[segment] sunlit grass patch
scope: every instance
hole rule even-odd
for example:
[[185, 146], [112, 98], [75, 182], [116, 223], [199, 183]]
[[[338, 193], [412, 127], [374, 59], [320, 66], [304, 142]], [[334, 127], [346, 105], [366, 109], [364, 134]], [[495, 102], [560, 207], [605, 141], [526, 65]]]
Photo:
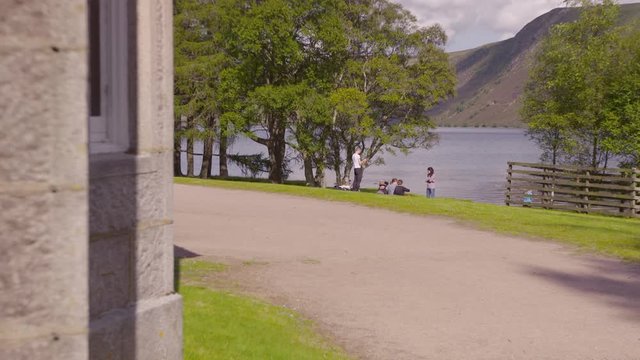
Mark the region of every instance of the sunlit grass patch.
[[240, 360], [285, 359], [306, 359], [310, 360], [323, 359], [348, 359], [345, 353], [314, 331], [313, 324], [293, 311], [283, 307], [273, 305], [245, 296], [206, 287], [206, 278], [228, 270], [227, 265], [196, 259], [180, 259], [177, 263], [180, 280], [179, 292], [183, 296], [184, 336], [184, 360], [197, 360], [236, 359]]

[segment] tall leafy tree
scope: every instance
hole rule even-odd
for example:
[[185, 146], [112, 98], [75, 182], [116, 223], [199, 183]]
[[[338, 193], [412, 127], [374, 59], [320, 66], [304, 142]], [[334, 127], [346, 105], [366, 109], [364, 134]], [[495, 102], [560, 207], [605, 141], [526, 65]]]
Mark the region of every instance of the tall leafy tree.
[[334, 127], [331, 138], [332, 157], [337, 183], [347, 177], [351, 167], [351, 154], [356, 146], [363, 148], [363, 155], [373, 163], [384, 161], [378, 155], [385, 151], [400, 151], [406, 153], [415, 148], [427, 148], [433, 145], [436, 138], [431, 131], [435, 126], [424, 113], [439, 102], [453, 95], [455, 87], [455, 75], [449, 63], [444, 48], [447, 38], [441, 27], [437, 25], [427, 28], [417, 26], [415, 17], [401, 6], [388, 0], [347, 1], [346, 17], [348, 21], [347, 32], [348, 43], [346, 64], [335, 77], [336, 81], [331, 99], [334, 105], [333, 123]]
[[188, 176], [193, 176], [193, 144], [195, 139], [203, 142], [203, 160], [200, 176], [207, 178], [211, 173], [214, 141], [218, 140], [220, 155], [220, 176], [228, 176], [227, 163], [227, 151], [228, 139], [238, 132], [237, 124], [241, 123], [239, 115], [243, 90], [238, 63], [227, 43], [234, 35], [228, 30], [238, 12], [223, 8], [224, 0], [176, 0], [174, 8], [175, 67], [176, 135], [176, 148], [184, 137], [188, 141]]
[[335, 84], [335, 79], [341, 72], [348, 58], [348, 37], [346, 31], [348, 27], [348, 22], [344, 15], [347, 9], [346, 3], [341, 0], [325, 0], [316, 2], [317, 16], [310, 17], [305, 27], [305, 35], [302, 44], [303, 54], [305, 59], [301, 68], [303, 77], [298, 89], [295, 111], [288, 124], [288, 131], [290, 135], [287, 140], [287, 144], [298, 153], [298, 159], [302, 162], [307, 184], [314, 186], [319, 186], [323, 184], [328, 160], [328, 140], [332, 130], [331, 125], [331, 111], [330, 96]]
[[252, 89], [247, 95], [248, 108], [245, 114], [249, 120], [247, 130], [254, 141], [266, 146], [270, 161], [269, 179], [280, 184], [284, 179], [283, 169], [285, 161], [286, 149], [285, 137], [288, 119], [291, 113], [294, 93], [293, 89], [303, 57], [300, 44], [297, 40], [301, 34], [306, 2], [278, 0], [248, 1], [234, 28], [237, 41], [237, 52], [242, 70], [243, 81]]
[[213, 1], [180, 0], [175, 2], [174, 26], [175, 48], [174, 52], [175, 70], [175, 94], [176, 124], [175, 143], [176, 151], [180, 150], [180, 143], [183, 138], [187, 138], [188, 166], [188, 175], [193, 177], [193, 145], [196, 140], [201, 140], [204, 144], [203, 160], [200, 172], [200, 177], [208, 177], [210, 173], [213, 141], [215, 137], [215, 123], [218, 112], [215, 99], [216, 78], [226, 60], [224, 54], [220, 52], [211, 29], [212, 24]]
[[544, 151], [543, 160], [570, 162], [594, 167], [607, 166], [611, 155], [633, 154], [633, 142], [626, 141], [630, 134], [637, 134], [634, 107], [637, 102], [637, 67], [634, 63], [634, 50], [637, 46], [633, 31], [617, 26], [619, 7], [613, 0], [595, 1], [567, 1], [571, 5], [581, 5], [581, 13], [578, 21], [554, 26], [540, 48], [526, 88], [522, 115], [529, 125], [529, 134], [540, 144]]
[[330, 131], [331, 105], [327, 96], [313, 87], [301, 85], [294, 104], [294, 113], [288, 127], [289, 136], [287, 144], [298, 153], [298, 157], [303, 165], [306, 183], [312, 186], [321, 186], [324, 182], [327, 157], [327, 142]]
[[322, 183], [326, 166], [334, 167], [340, 178], [349, 172], [351, 152], [356, 145], [364, 147], [369, 158], [374, 158], [383, 152], [398, 150], [406, 152], [415, 147], [430, 147], [433, 143], [432, 124], [424, 114], [427, 109], [454, 92], [455, 77], [443, 48], [447, 37], [440, 27], [420, 28], [411, 14], [398, 5], [386, 0], [178, 0], [176, 23], [176, 107], [178, 115], [188, 120], [188, 128], [178, 134], [194, 137], [219, 138], [222, 160], [225, 137], [240, 131], [267, 148], [269, 159], [269, 178], [274, 182], [283, 182], [290, 148], [304, 165], [307, 182], [313, 186]]
[[607, 122], [607, 127], [611, 129], [610, 136], [603, 142], [603, 147], [620, 158], [623, 166], [632, 167], [640, 167], [640, 29], [640, 22], [624, 29], [620, 44], [612, 55], [613, 59], [612, 66], [615, 70], [611, 72], [610, 85], [609, 90], [606, 95], [605, 121]]
[[[247, 131], [252, 139], [267, 147], [271, 166], [268, 177], [274, 182], [282, 182], [287, 143], [287, 129], [302, 129], [292, 124], [301, 124], [299, 116], [302, 112], [295, 106], [302, 104], [306, 92], [299, 90], [306, 84], [321, 91], [327, 75], [324, 64], [336, 62], [331, 48], [339, 46], [341, 36], [338, 7], [341, 1], [331, 0], [267, 0], [245, 2], [242, 12], [235, 25], [236, 48], [243, 76], [244, 83], [248, 84], [247, 101]], [[310, 143], [305, 140], [297, 138], [296, 147], [305, 151], [303, 156], [308, 159], [312, 150], [304, 147]], [[294, 135], [301, 135], [302, 131], [293, 131]], [[310, 117], [306, 116], [302, 123], [309, 121]]]

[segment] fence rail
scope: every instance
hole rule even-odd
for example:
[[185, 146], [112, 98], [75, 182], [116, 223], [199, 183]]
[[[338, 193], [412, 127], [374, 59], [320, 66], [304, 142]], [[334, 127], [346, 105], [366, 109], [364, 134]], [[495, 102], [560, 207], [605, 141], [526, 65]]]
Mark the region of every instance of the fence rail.
[[584, 213], [597, 213], [628, 217], [640, 217], [640, 170], [636, 169], [602, 168], [585, 168], [570, 166], [559, 166], [540, 164], [509, 162], [507, 172], [507, 185], [505, 202], [509, 206], [521, 206], [572, 211]]

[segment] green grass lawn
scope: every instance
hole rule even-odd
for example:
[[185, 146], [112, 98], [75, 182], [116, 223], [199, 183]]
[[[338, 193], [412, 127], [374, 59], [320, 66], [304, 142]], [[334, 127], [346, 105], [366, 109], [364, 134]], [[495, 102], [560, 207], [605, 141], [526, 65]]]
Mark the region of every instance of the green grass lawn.
[[582, 250], [614, 256], [629, 261], [640, 262], [640, 220], [535, 209], [504, 206], [452, 199], [429, 199], [419, 196], [411, 196], [403, 197], [378, 195], [370, 193], [358, 193], [297, 186], [214, 180], [207, 180], [188, 178], [175, 178], [176, 183], [224, 188], [228, 189], [249, 190], [300, 196], [330, 201], [336, 201], [354, 203], [369, 207], [386, 209], [399, 212], [421, 215], [438, 215], [458, 219], [482, 229], [495, 231], [499, 233], [551, 240], [574, 245]]
[[212, 360], [219, 359], [230, 360], [299, 359], [303, 360], [328, 359], [348, 359], [344, 352], [330, 344], [313, 330], [312, 323], [294, 312], [285, 308], [272, 305], [248, 297], [210, 288], [208, 278], [226, 269], [226, 265], [191, 259], [183, 259], [176, 264], [180, 282], [177, 287], [184, 300], [184, 360]]

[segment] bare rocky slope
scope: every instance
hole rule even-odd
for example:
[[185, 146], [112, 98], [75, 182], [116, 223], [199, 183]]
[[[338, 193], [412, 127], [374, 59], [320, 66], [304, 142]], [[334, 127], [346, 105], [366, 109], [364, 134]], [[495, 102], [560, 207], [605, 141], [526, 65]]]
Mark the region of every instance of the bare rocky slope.
[[[551, 27], [560, 23], [574, 21], [578, 16], [578, 10], [574, 8], [557, 8], [535, 19], [527, 25], [512, 38], [502, 41], [485, 45], [474, 49], [450, 53], [450, 58], [456, 69], [458, 78], [457, 96], [433, 109], [430, 114], [439, 126], [523, 127], [519, 112], [523, 91], [536, 49]], [[640, 3], [621, 5], [621, 23], [627, 23], [640, 19]]]

